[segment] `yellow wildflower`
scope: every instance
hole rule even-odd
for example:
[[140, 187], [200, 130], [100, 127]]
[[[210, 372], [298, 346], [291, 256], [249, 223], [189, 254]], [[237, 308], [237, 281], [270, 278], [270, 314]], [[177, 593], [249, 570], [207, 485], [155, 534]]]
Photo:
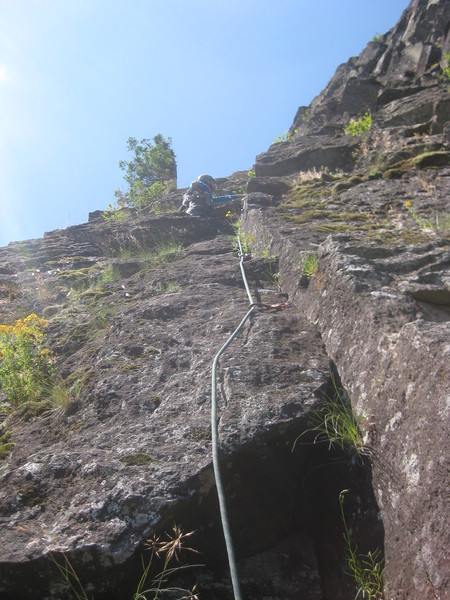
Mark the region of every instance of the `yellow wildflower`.
[[409, 200], [405, 202], [404, 205], [404, 206], [408, 208], [411, 207], [411, 200], [410, 202]]

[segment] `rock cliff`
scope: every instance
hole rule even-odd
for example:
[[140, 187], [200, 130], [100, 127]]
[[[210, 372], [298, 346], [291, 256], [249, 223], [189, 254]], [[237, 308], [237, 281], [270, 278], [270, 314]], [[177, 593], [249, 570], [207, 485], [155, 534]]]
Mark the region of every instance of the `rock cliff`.
[[[232, 597], [211, 458], [211, 368], [214, 357], [249, 309], [231, 222], [238, 219], [247, 259], [242, 262], [257, 309], [221, 358], [218, 381], [220, 456], [243, 595], [246, 599], [351, 599], [362, 584], [349, 575], [346, 525], [352, 550], [368, 573], [384, 567], [383, 590], [371, 590], [372, 598], [444, 599], [448, 585], [447, 482], [449, 303], [450, 82], [445, 74], [450, 46], [450, 5], [445, 0], [413, 0], [396, 26], [338, 69], [325, 90], [307, 107], [300, 107], [287, 137], [256, 158], [253, 178], [244, 171], [218, 181], [223, 192], [247, 190], [241, 207], [205, 220], [175, 214], [184, 190], [178, 190], [151, 207], [124, 211], [121, 219], [106, 220], [101, 212], [91, 214], [90, 222], [0, 249], [0, 322], [10, 324], [32, 312], [48, 319], [47, 340], [56, 361], [60, 397], [26, 402], [12, 412], [5, 409], [0, 431], [0, 520], [1, 524], [0, 597], [7, 599], [68, 598], [71, 592], [55, 563], [73, 566], [86, 592], [97, 600], [134, 597], [151, 535], [169, 531], [174, 523], [196, 533], [188, 541], [200, 554], [182, 560], [198, 564], [180, 574], [178, 584], [188, 588], [196, 581], [202, 600]], [[356, 438], [333, 436], [332, 404], [340, 406], [357, 430]], [[350, 136], [349, 123], [359, 123], [369, 114], [364, 130]]]

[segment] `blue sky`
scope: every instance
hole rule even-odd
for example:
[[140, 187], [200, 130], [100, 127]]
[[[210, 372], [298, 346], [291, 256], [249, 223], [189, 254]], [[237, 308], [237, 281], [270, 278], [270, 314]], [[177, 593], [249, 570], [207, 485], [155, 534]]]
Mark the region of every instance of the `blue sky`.
[[307, 105], [325, 86], [339, 64], [360, 53], [374, 35], [388, 31], [398, 20], [410, 1], [404, 0], [0, 0], [0, 247], [14, 240], [41, 237], [44, 232], [87, 221], [89, 211], [104, 209], [113, 201], [115, 188], [127, 189], [117, 162], [131, 158], [126, 149], [127, 137], [150, 138], [159, 133], [172, 138], [177, 159], [179, 187], [185, 187], [203, 171], [219, 178], [253, 166], [256, 155], [266, 150], [277, 136], [289, 128], [299, 105]]

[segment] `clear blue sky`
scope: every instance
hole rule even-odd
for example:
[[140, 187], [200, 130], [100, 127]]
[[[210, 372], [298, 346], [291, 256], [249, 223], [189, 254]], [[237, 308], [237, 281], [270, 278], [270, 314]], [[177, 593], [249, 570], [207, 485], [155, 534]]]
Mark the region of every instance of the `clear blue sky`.
[[392, 28], [410, 1], [401, 0], [0, 0], [0, 247], [14, 240], [41, 237], [45, 231], [86, 222], [90, 211], [107, 208], [117, 187], [127, 189], [117, 162], [131, 157], [126, 150], [127, 137], [150, 138], [159, 133], [172, 138], [178, 166], [178, 186], [185, 187], [202, 171], [220, 177], [252, 167], [257, 154], [266, 151], [275, 138], [289, 128], [299, 105], [307, 105], [325, 86], [339, 64], [360, 53], [373, 36]]

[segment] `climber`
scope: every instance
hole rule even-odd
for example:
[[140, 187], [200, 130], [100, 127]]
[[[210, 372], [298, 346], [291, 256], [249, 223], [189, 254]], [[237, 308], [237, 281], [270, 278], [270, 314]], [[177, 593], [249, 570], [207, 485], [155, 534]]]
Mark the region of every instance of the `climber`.
[[203, 174], [193, 181], [183, 197], [183, 202], [180, 211], [184, 211], [191, 216], [198, 217], [203, 217], [210, 216], [215, 208], [225, 206], [240, 196], [236, 195], [213, 196], [216, 186], [215, 180], [209, 175]]

